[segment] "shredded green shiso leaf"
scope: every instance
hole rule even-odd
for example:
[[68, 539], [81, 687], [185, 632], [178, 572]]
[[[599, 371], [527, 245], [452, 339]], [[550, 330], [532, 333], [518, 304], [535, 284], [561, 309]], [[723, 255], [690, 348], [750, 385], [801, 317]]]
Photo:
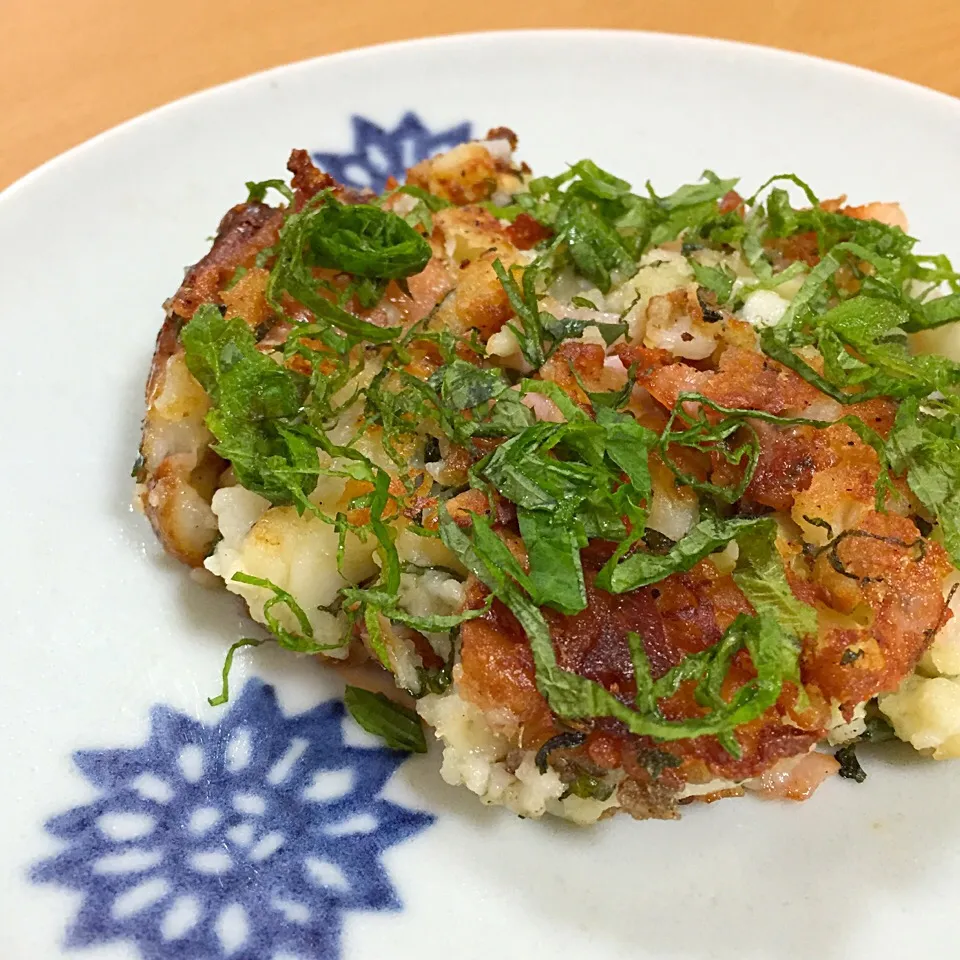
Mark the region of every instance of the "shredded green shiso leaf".
[[344, 703], [349, 713], [363, 729], [382, 739], [388, 747], [405, 752], [426, 753], [427, 749], [421, 722], [416, 712], [379, 693], [348, 685], [344, 693]]

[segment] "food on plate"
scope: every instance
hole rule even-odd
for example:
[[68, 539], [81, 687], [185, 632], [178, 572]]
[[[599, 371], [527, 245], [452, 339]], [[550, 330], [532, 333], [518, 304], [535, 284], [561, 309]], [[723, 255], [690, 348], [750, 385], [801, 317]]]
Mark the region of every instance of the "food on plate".
[[944, 256], [919, 256], [898, 204], [821, 200], [795, 175], [775, 177], [750, 196], [711, 172], [667, 195], [632, 185], [585, 159], [554, 177], [536, 177], [514, 158], [516, 136], [501, 129], [418, 164], [380, 196], [339, 185], [298, 149], [290, 157], [291, 180], [248, 184], [249, 197], [227, 212], [209, 249], [168, 302], [148, 381], [137, 499], [169, 554], [218, 576], [281, 647], [375, 677], [347, 690], [347, 704], [359, 722], [397, 749], [426, 750], [421, 717], [443, 743], [442, 777], [527, 817], [551, 813], [585, 824], [620, 810], [639, 818], [676, 818], [683, 804], [745, 794], [802, 800], [833, 774], [863, 780], [855, 745], [895, 735], [937, 759], [960, 755], [960, 636], [953, 613], [960, 549], [960, 369], [952, 325], [960, 316], [960, 279]]

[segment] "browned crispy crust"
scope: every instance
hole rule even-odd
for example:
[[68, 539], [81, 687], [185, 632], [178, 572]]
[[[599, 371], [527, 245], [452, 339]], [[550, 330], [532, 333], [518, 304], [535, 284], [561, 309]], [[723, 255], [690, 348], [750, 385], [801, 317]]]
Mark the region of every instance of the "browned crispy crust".
[[186, 368], [179, 336], [183, 323], [191, 318], [201, 304], [222, 302], [222, 288], [240, 266], [251, 268], [258, 252], [274, 244], [285, 212], [256, 201], [235, 205], [222, 219], [210, 251], [187, 271], [179, 289], [166, 305], [166, 315], [157, 338], [146, 389], [146, 410], [140, 447], [141, 461], [138, 494], [141, 505], [164, 549], [181, 562], [194, 567], [201, 566], [217, 537], [217, 524], [210, 503], [226, 464], [209, 448], [212, 438], [204, 423], [207, 399]]
[[[166, 552], [192, 567], [200, 566], [216, 542], [217, 524], [209, 503], [227, 465], [210, 450], [212, 438], [204, 423], [208, 400], [187, 370], [179, 337], [181, 328], [203, 303], [217, 304], [228, 317], [240, 316], [253, 327], [266, 330], [262, 345], [281, 343], [288, 328], [287, 321], [272, 324], [275, 315], [263, 295], [266, 270], [256, 267], [257, 254], [275, 245], [286, 216], [322, 191], [330, 189], [342, 203], [369, 202], [372, 192], [345, 187], [315, 166], [306, 150], [292, 150], [288, 163], [295, 195], [292, 208], [274, 207], [256, 200], [237, 204], [223, 216], [209, 252], [186, 271], [179, 289], [165, 304], [166, 315], [158, 335], [146, 388], [146, 410], [141, 441], [138, 498]], [[389, 288], [384, 303], [366, 315], [371, 322], [387, 322], [386, 304], [393, 304], [412, 322], [425, 316], [455, 283], [448, 262], [437, 256], [422, 273], [409, 279], [413, 302], [398, 288]], [[485, 264], [488, 296], [503, 295], [491, 268]], [[483, 297], [464, 308], [466, 323], [487, 307]], [[248, 272], [229, 290], [224, 290], [242, 266]], [[478, 223], [489, 214], [477, 208], [471, 215]]]
[[179, 338], [179, 332], [182, 325], [182, 320], [169, 312], [164, 320], [156, 339], [153, 357], [145, 391], [145, 403], [148, 408], [156, 397], [159, 391], [167, 361], [180, 349]]
[[216, 237], [210, 251], [188, 270], [178, 291], [168, 303], [168, 312], [185, 320], [191, 318], [198, 307], [205, 302], [216, 302], [220, 289], [239, 266], [251, 266], [258, 251], [275, 244], [285, 213], [262, 202], [247, 202], [235, 206], [221, 219]]
[[[734, 760], [712, 736], [660, 745], [682, 763], [664, 775], [700, 784], [714, 778], [738, 781], [758, 776], [779, 762], [803, 756], [825, 735], [831, 701], [839, 703], [848, 720], [855, 705], [897, 687], [913, 669], [945, 617], [941, 583], [950, 567], [943, 548], [922, 539], [914, 521], [890, 509], [884, 514], [874, 508], [880, 464], [875, 451], [843, 423], [822, 430], [805, 427], [785, 429], [756, 422], [761, 463], [740, 505], [744, 510], [772, 507], [791, 513], [798, 524], [808, 515], [830, 523], [834, 536], [845, 535], [835, 552], [797, 549], [787, 568], [793, 592], [820, 611], [820, 629], [804, 640], [800, 667], [810, 704], [801, 708], [794, 685], [787, 683], [778, 703], [761, 717], [737, 730], [743, 756]], [[715, 644], [736, 614], [753, 610], [729, 576], [719, 576], [710, 561], [645, 588], [615, 597], [593, 586], [589, 571], [603, 561], [602, 545], [594, 542], [581, 554], [587, 576], [588, 606], [574, 617], [545, 610], [560, 665], [628, 698], [634, 693], [633, 668], [625, 637], [630, 630], [642, 634], [654, 674], [660, 675], [687, 655]], [[703, 370], [636, 348], [621, 348], [621, 357], [641, 369], [641, 382], [665, 412], [684, 390], [695, 390], [725, 406], [796, 416], [825, 397], [793, 372], [755, 351], [731, 347], [723, 353], [717, 370]], [[489, 614], [462, 625], [461, 693], [484, 709], [507, 706], [523, 725], [524, 745], [535, 748], [558, 732], [555, 722], [537, 688], [532, 656], [521, 628], [507, 609], [495, 604]], [[583, 405], [588, 402], [579, 384], [593, 385], [603, 373], [603, 348], [594, 345], [564, 344], [541, 372]], [[644, 776], [633, 758], [645, 739], [632, 737], [614, 722], [599, 721], [579, 753], [642, 783]], [[893, 404], [877, 400], [847, 408], [883, 435], [891, 428]], [[687, 687], [661, 706], [670, 720], [696, 716], [701, 709]], [[728, 464], [702, 455], [688, 468], [717, 483]], [[729, 676], [730, 693], [754, 676], [751, 665], [738, 655]], [[475, 604], [484, 591], [474, 586]], [[721, 479], [736, 483], [737, 472]]]
[[325, 189], [336, 187], [336, 181], [328, 174], [319, 170], [312, 161], [307, 151], [302, 149], [293, 149], [287, 164], [287, 169], [292, 175], [291, 186], [305, 201]]
[[[808, 699], [787, 683], [776, 705], [737, 732], [743, 754], [734, 759], [713, 736], [660, 745], [632, 734], [610, 717], [582, 724], [586, 740], [568, 754], [568, 766], [596, 772], [619, 771], [620, 806], [638, 818], [677, 816], [675, 799], [683, 785], [746, 780], [805, 756], [826, 733], [832, 699], [849, 718], [855, 705], [900, 685], [947, 616], [940, 586], [949, 567], [944, 550], [932, 542], [916, 550], [921, 535], [909, 516], [875, 510], [875, 485], [880, 468], [875, 452], [845, 425], [816, 429], [753, 423], [760, 444], [758, 466], [738, 509], [761, 514], [771, 507], [801, 526], [810, 515], [848, 537], [835, 552], [796, 549], [785, 568], [793, 592], [820, 612], [820, 630], [804, 642], [800, 665]], [[208, 400], [186, 369], [179, 331], [204, 302], [267, 332], [261, 343], [275, 345], [287, 334], [287, 320], [279, 322], [263, 294], [268, 270], [254, 265], [258, 253], [276, 244], [285, 217], [327, 189], [344, 203], [367, 202], [373, 194], [344, 187], [316, 167], [305, 150], [293, 150], [288, 163], [295, 198], [288, 210], [253, 201], [236, 205], [223, 217], [209, 253], [187, 271], [159, 333], [146, 391], [140, 497], [147, 515], [167, 551], [191, 567], [201, 565], [218, 536], [210, 501], [227, 465], [210, 450], [211, 437], [204, 424]], [[373, 323], [416, 322], [436, 308], [436, 324], [460, 332], [476, 330], [486, 339], [510, 320], [513, 311], [491, 264], [497, 259], [516, 270], [516, 249], [528, 249], [550, 233], [525, 214], [507, 228], [478, 204], [517, 173], [476, 144], [464, 144], [443, 156], [422, 161], [407, 178], [456, 204], [434, 217], [433, 258], [427, 268], [408, 282], [412, 297], [391, 285], [382, 303], [364, 315]], [[708, 560], [646, 588], [615, 597], [596, 587], [595, 574], [609, 553], [596, 541], [582, 553], [590, 604], [576, 617], [546, 611], [559, 664], [628, 700], [636, 690], [626, 635], [641, 632], [655, 676], [718, 641], [735, 616], [753, 609], [732, 579]], [[709, 363], [684, 363], [662, 350], [623, 345], [616, 351], [625, 368], [634, 364], [639, 382], [629, 409], [658, 430], [683, 391], [696, 391], [724, 406], [795, 416], [828, 399], [792, 371], [757, 351], [751, 330], [731, 318], [732, 335]], [[462, 625], [459, 692], [486, 712], [507, 708], [520, 724], [519, 749], [536, 749], [564, 729], [539, 691], [529, 642], [512, 614], [498, 602], [482, 617]], [[626, 376], [608, 369], [606, 351], [597, 344], [568, 342], [538, 372], [589, 410], [588, 389], [608, 391]], [[449, 500], [447, 508], [457, 522], [467, 523], [470, 513], [491, 513], [501, 534], [518, 542], [514, 513], [474, 489]], [[683, 468], [715, 483], [737, 483], [739, 468], [705, 453], [688, 454]], [[884, 436], [892, 425], [893, 403], [880, 399], [846, 408]], [[669, 720], [692, 718], [703, 710], [688, 683], [661, 706]], [[655, 299], [663, 306], [703, 320], [698, 299], [682, 289]], [[734, 660], [724, 695], [730, 695], [755, 675], [745, 653]], [[640, 757], [651, 749], [669, 755], [674, 764], [653, 777]], [[479, 607], [485, 592], [474, 580], [467, 586], [471, 604]], [[511, 130], [496, 127], [487, 138], [517, 141]], [[223, 289], [240, 266], [248, 271], [229, 292]], [[443, 255], [449, 239], [471, 254]], [[776, 252], [787, 259], [807, 256], [800, 248]], [[654, 459], [650, 470], [666, 472], [664, 461]], [[707, 801], [732, 792], [720, 790], [700, 797]], [[736, 210], [742, 201], [732, 193], [725, 200]], [[433, 651], [424, 643], [420, 651], [425, 663]], [[435, 361], [426, 354], [415, 361], [428, 366]]]

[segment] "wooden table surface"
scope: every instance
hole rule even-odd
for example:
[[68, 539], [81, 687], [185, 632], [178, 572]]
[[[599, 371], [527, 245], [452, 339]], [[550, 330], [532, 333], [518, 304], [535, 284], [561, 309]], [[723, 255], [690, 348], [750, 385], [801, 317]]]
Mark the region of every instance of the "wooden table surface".
[[677, 0], [656, 3], [639, 0], [487, 0], [464, 4], [427, 0], [271, 0], [0, 0], [0, 107], [0, 189], [45, 160], [111, 126], [182, 95], [274, 65], [358, 46], [422, 35], [505, 28], [584, 27], [626, 28], [717, 36], [786, 48], [861, 65], [960, 95], [960, 74], [955, 47], [960, 36], [959, 0], [916, 0], [908, 4], [891, 0]]

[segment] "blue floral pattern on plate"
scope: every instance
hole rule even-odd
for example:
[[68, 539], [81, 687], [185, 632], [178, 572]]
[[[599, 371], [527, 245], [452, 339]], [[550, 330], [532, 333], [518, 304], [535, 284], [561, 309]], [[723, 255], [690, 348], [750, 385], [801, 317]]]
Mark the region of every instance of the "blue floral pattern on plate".
[[[383, 851], [425, 829], [435, 818], [385, 800], [380, 793], [405, 756], [389, 749], [352, 747], [343, 740], [344, 705], [336, 699], [289, 718], [279, 708], [273, 688], [253, 679], [213, 727], [161, 705], [152, 709], [150, 736], [142, 746], [130, 749], [80, 751], [73, 755], [77, 767], [99, 794], [93, 801], [50, 819], [45, 829], [64, 844], [61, 852], [33, 866], [31, 880], [79, 891], [83, 900], [64, 938], [70, 949], [121, 940], [134, 945], [143, 960], [335, 960], [340, 957], [343, 916], [346, 911], [392, 911], [402, 906], [379, 858]], [[345, 153], [314, 151], [313, 160], [344, 184], [382, 191], [389, 176], [401, 179], [409, 166], [471, 138], [471, 123], [463, 122], [434, 132], [412, 111], [389, 130], [362, 116], [352, 116], [353, 148]]]
[[408, 168], [432, 155], [470, 139], [471, 122], [462, 122], [436, 132], [431, 131], [415, 112], [406, 112], [395, 128], [387, 129], [361, 116], [353, 116], [351, 120], [354, 140], [353, 150], [344, 153], [314, 152], [311, 156], [319, 166], [342, 183], [359, 188], [369, 188], [381, 193], [389, 176], [401, 179]]
[[135, 749], [82, 751], [73, 755], [78, 768], [99, 793], [95, 800], [49, 820], [46, 830], [66, 844], [62, 852], [34, 866], [30, 877], [83, 892], [82, 904], [64, 939], [69, 948], [122, 939], [135, 944], [144, 960], [265, 960], [283, 957], [324, 960], [339, 958], [343, 912], [350, 910], [397, 910], [402, 905], [379, 858], [382, 852], [428, 826], [434, 818], [383, 799], [380, 791], [405, 757], [389, 749], [347, 746], [343, 734], [344, 704], [334, 699], [296, 716], [284, 716], [271, 687], [253, 679], [215, 726], [205, 725], [163, 705], [152, 709], [150, 737]]

